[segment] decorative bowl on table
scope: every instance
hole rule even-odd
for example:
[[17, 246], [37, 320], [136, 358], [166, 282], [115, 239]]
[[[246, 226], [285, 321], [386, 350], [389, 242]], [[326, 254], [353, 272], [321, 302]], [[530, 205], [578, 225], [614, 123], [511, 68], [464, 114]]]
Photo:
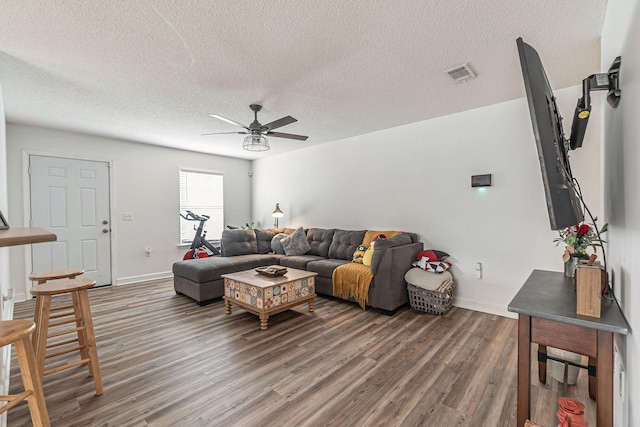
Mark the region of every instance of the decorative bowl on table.
[[282, 276], [283, 275], [287, 273], [287, 268], [285, 267], [280, 266], [276, 265], [271, 265], [273, 266], [261, 267], [254, 269], [257, 273], [272, 277]]

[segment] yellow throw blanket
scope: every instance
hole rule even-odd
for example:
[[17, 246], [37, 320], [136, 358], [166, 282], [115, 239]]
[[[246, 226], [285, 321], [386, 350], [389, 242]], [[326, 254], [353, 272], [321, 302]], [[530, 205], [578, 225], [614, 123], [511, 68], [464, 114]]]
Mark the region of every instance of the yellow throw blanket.
[[368, 299], [368, 293], [370, 284], [373, 277], [370, 267], [359, 263], [347, 263], [335, 268], [332, 275], [333, 287], [333, 295], [343, 299], [348, 299], [353, 297], [364, 310]]

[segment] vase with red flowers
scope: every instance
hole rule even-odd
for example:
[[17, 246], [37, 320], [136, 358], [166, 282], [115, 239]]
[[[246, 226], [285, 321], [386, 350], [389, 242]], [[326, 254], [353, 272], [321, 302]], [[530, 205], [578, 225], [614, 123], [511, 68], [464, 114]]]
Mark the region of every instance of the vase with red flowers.
[[581, 259], [588, 259], [589, 255], [586, 250], [591, 247], [595, 254], [597, 247], [601, 247], [605, 241], [601, 239], [601, 235], [607, 231], [607, 223], [598, 231], [597, 227], [593, 224], [582, 223], [559, 231], [559, 237], [553, 240], [556, 244], [565, 243], [565, 251], [563, 257], [565, 264], [565, 275], [569, 277], [574, 277], [575, 273], [575, 269]]

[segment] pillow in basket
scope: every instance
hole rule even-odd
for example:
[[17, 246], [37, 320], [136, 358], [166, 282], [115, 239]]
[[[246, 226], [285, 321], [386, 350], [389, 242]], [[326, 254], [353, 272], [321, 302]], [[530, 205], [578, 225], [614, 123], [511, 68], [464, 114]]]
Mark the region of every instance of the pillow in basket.
[[430, 262], [438, 261], [442, 261], [448, 257], [450, 257], [448, 253], [442, 251], [430, 249], [431, 250], [424, 250], [419, 252], [415, 254], [416, 259], [420, 260], [422, 258], [427, 258]]
[[429, 272], [440, 273], [444, 272], [452, 266], [451, 262], [445, 260], [432, 262], [426, 257], [423, 257], [411, 264], [416, 267], [418, 267]]

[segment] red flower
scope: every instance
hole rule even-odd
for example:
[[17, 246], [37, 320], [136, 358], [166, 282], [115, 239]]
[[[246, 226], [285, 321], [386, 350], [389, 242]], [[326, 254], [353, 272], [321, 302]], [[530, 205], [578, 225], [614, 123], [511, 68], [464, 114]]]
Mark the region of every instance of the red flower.
[[581, 224], [583, 225], [580, 225], [577, 231], [577, 232], [579, 235], [583, 235], [587, 234], [590, 230], [590, 226], [586, 224]]

